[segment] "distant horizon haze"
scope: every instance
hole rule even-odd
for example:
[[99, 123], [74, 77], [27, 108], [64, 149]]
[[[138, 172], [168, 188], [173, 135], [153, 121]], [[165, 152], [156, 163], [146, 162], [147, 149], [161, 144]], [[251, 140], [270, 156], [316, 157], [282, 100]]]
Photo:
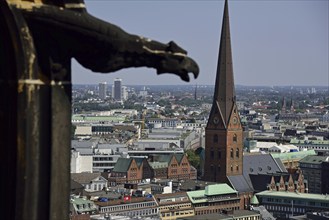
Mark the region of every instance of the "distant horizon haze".
[[[229, 0], [229, 12], [234, 76], [236, 85], [253, 86], [329, 86], [329, 48], [328, 43], [329, 39], [328, 22], [329, 0], [277, 1]], [[130, 68], [107, 74], [94, 73], [84, 68], [74, 60], [72, 66], [72, 81], [74, 85], [81, 84], [97, 84], [101, 82], [112, 84], [115, 78], [121, 78], [124, 85], [214, 85], [216, 76], [219, 44], [224, 4], [224, 0], [207, 0], [203, 1], [193, 0], [163, 1], [117, 1], [85, 0], [88, 12], [94, 16], [116, 25], [129, 33], [143, 36], [163, 43], [167, 43], [172, 40], [187, 51], [189, 55], [200, 65], [200, 76], [196, 79], [190, 74], [191, 81], [187, 84], [174, 74], [165, 74], [157, 75], [155, 69], [145, 68]]]
[[[244, 85], [238, 84], [234, 86], [237, 87], [256, 87], [254, 88], [260, 87], [264, 87], [269, 88], [267, 87], [274, 88], [289, 88], [287, 87], [298, 88], [302, 87], [305, 88], [313, 88], [311, 87], [318, 88], [327, 88], [328, 91], [329, 89], [329, 87], [326, 85]], [[124, 86], [130, 86], [135, 87], [133, 86], [139, 87], [139, 86], [143, 87], [145, 86], [146, 87], [151, 86], [149, 87], [158, 86], [183, 86], [196, 87], [194, 86], [201, 87], [207, 86], [212, 87], [216, 86], [215, 85], [205, 84], [196, 84], [188, 83], [186, 84], [121, 84]], [[87, 85], [92, 86], [98, 86], [100, 82], [98, 83], [73, 83], [73, 86], [83, 86]], [[111, 86], [114, 84], [112, 83], [107, 83], [107, 86]]]

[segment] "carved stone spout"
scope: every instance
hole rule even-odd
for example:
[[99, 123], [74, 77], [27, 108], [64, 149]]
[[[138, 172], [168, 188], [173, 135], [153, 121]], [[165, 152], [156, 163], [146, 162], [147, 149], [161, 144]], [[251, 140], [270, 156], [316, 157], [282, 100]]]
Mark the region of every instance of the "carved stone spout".
[[194, 73], [194, 78], [198, 76], [199, 70], [195, 61], [188, 57], [186, 51], [173, 42], [165, 44], [142, 37], [126, 33], [119, 27], [96, 18], [88, 14], [82, 0], [0, 0], [0, 7], [0, 139], [1, 152], [0, 157], [0, 172], [6, 179], [0, 189], [0, 193], [6, 202], [2, 214], [2, 219], [37, 220], [69, 220], [70, 171], [71, 93], [71, 59], [74, 58], [83, 66], [97, 72], [107, 73], [130, 67], [146, 67], [155, 68], [158, 74], [165, 73], [172, 73], [177, 75], [185, 81], [189, 81], [189, 72]]
[[24, 16], [27, 20], [32, 30], [33, 35], [41, 37], [36, 42], [44, 41], [47, 33], [47, 40], [55, 41], [56, 45], [62, 48], [61, 53], [65, 53], [66, 57], [73, 57], [83, 66], [95, 72], [107, 73], [130, 67], [146, 67], [155, 68], [158, 74], [167, 73], [172, 73], [178, 75], [183, 81], [189, 81], [189, 77], [188, 73], [193, 73], [194, 77], [197, 78], [199, 71], [198, 65], [194, 60], [187, 56], [187, 52], [172, 41], [166, 44], [143, 37], [127, 33], [119, 27], [110, 23], [101, 20], [91, 15], [85, 10], [79, 10], [65, 9], [52, 5], [44, 5], [41, 7], [34, 7], [28, 10], [24, 10]]

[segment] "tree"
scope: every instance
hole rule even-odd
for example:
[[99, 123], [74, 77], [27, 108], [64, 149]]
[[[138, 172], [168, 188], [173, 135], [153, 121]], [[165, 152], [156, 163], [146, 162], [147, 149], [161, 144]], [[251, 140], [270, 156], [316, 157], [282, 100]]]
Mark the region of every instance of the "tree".
[[74, 138], [76, 128], [76, 125], [73, 125], [72, 123], [71, 128], [71, 139], [75, 139]]
[[198, 170], [199, 170], [200, 164], [200, 159], [199, 155], [198, 155], [192, 150], [187, 150], [186, 152], [189, 163]]

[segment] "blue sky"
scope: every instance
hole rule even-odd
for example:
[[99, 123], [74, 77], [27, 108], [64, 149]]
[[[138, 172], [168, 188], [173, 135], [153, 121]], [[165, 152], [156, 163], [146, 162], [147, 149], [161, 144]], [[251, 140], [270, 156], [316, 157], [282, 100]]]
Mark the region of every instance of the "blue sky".
[[[246, 85], [316, 85], [329, 86], [328, 59], [329, 48], [328, 43], [328, 22], [329, 0], [324, 0], [230, 0], [229, 5], [232, 50], [235, 84]], [[214, 85], [215, 78], [224, 1], [220, 0], [209, 0], [153, 1], [85, 0], [87, 8], [89, 13], [99, 18], [123, 28], [126, 32], [143, 36], [165, 43], [172, 40], [188, 51], [188, 55], [198, 62], [200, 69], [200, 75], [196, 80], [191, 76], [190, 84], [207, 85]], [[114, 78], [122, 78], [124, 85], [167, 85], [186, 84], [178, 76], [170, 74], [157, 75], [155, 69], [143, 68], [130, 68], [107, 74], [94, 73], [82, 67], [74, 61], [72, 69], [73, 75], [73, 84], [94, 84], [105, 81], [112, 85]]]

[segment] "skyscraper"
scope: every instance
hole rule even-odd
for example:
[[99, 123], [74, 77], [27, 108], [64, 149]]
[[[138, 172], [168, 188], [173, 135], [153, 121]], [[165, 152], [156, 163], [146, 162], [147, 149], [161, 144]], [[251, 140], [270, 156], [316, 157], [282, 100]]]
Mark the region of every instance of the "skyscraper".
[[114, 81], [112, 89], [112, 96], [115, 101], [122, 101], [122, 79], [117, 78], [115, 79], [114, 80]]
[[107, 92], [107, 83], [105, 82], [101, 82], [103, 83], [99, 83], [99, 98], [103, 100], [105, 100]]
[[124, 101], [128, 99], [128, 90], [126, 86], [122, 86], [122, 90], [121, 95], [122, 93], [121, 98], [122, 96], [122, 101]]
[[229, 19], [228, 4], [226, 0], [225, 2], [220, 44], [218, 62], [213, 101], [212, 108], [209, 117], [205, 132], [205, 154], [204, 177], [204, 181], [224, 182], [228, 182], [228, 176], [234, 176], [241, 175], [243, 170], [243, 155], [242, 148], [243, 144], [242, 139], [243, 132], [237, 107], [234, 83], [232, 59], [230, 34]]

